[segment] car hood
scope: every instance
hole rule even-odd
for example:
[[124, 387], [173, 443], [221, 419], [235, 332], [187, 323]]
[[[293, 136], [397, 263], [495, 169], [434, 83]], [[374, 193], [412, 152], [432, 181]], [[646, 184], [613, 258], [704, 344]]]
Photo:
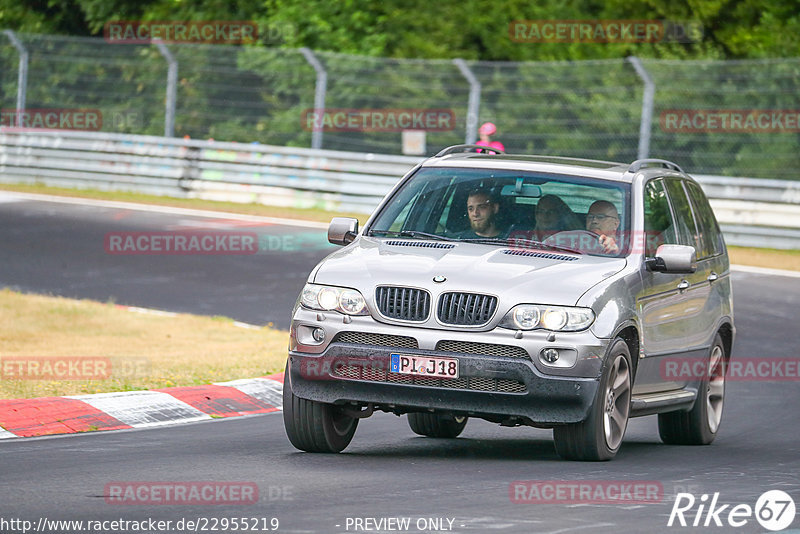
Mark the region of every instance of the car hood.
[[[360, 290], [369, 303], [374, 303], [374, 288], [379, 285], [407, 286], [427, 289], [435, 300], [439, 293], [450, 291], [478, 292], [499, 297], [499, 311], [504, 311], [519, 303], [574, 305], [588, 289], [623, 269], [626, 264], [625, 258], [609, 258], [558, 252], [547, 249], [515, 249], [501, 246], [439, 241], [401, 240], [361, 237], [356, 242], [330, 255], [317, 267], [313, 283], [350, 287]], [[444, 277], [445, 281], [436, 284], [433, 277]]]

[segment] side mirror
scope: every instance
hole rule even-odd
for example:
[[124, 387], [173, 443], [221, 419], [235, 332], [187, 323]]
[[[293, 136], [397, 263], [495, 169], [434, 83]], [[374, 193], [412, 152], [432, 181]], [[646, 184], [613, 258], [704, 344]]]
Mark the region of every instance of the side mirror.
[[358, 233], [358, 227], [359, 223], [356, 218], [335, 217], [331, 221], [328, 230], [328, 241], [333, 244], [340, 245], [346, 245], [352, 242], [356, 237]]
[[693, 273], [697, 270], [696, 253], [694, 247], [682, 245], [664, 244], [658, 247], [654, 258], [648, 258], [645, 263], [650, 271], [670, 273]]

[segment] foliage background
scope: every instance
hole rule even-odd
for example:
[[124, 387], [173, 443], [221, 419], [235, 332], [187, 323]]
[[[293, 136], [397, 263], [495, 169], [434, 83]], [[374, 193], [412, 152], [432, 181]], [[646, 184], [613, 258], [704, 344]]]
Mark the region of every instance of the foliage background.
[[[81, 107], [102, 109], [106, 131], [163, 135], [166, 63], [153, 45], [111, 45], [102, 40], [104, 23], [117, 20], [245, 20], [258, 22], [263, 39], [255, 46], [169, 45], [179, 62], [176, 136], [309, 147], [312, 133], [300, 122], [304, 112], [313, 107], [315, 73], [297, 49], [311, 47], [328, 70], [327, 108], [452, 108], [458, 117], [455, 131], [428, 134], [428, 153], [464, 140], [469, 86], [450, 59], [465, 58], [482, 84], [480, 120], [498, 123], [500, 138], [511, 151], [623, 160], [636, 159], [643, 84], [625, 57], [640, 56], [657, 85], [650, 156], [674, 159], [695, 173], [797, 179], [800, 166], [800, 133], [667, 133], [658, 126], [659, 113], [672, 109], [800, 109], [800, 1], [796, 0], [548, 0], [444, 1], [286, 0], [0, 0], [0, 27], [17, 31], [31, 53], [27, 107]], [[513, 20], [654, 19], [693, 23], [703, 28], [703, 38], [691, 43], [518, 43], [509, 38], [509, 25]], [[324, 149], [400, 153], [400, 133], [325, 132]], [[15, 107], [17, 52], [6, 40], [0, 48], [0, 103], [4, 109]]]
[[[0, 0], [0, 27], [24, 32], [82, 36], [102, 36], [104, 23], [115, 20], [252, 20], [264, 25], [290, 24], [296, 31], [282, 39], [284, 46], [293, 48], [305, 46], [312, 49], [371, 56], [415, 58], [455, 58], [500, 61], [618, 58], [633, 55], [650, 58], [701, 59], [729, 59], [795, 57], [800, 53], [800, 3], [796, 0], [543, 0], [535, 2], [528, 0], [444, 0], [433, 2], [421, 0], [237, 0]], [[528, 19], [652, 19], [696, 22], [704, 28], [704, 40], [695, 44], [624, 44], [606, 45], [593, 43], [557, 44], [519, 44], [508, 39], [508, 26], [511, 21]]]

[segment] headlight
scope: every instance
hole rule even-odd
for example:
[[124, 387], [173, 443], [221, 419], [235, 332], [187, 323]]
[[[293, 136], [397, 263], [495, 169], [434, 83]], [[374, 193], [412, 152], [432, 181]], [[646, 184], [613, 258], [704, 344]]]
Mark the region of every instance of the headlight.
[[594, 312], [589, 308], [568, 307], [525, 304], [515, 306], [509, 311], [500, 323], [500, 327], [518, 330], [544, 329], [554, 331], [577, 331], [586, 329], [592, 324], [595, 318]]
[[306, 284], [301, 293], [301, 303], [304, 307], [315, 310], [328, 311], [336, 311], [350, 315], [368, 315], [365, 301], [361, 293], [354, 289], [320, 285], [314, 284]]

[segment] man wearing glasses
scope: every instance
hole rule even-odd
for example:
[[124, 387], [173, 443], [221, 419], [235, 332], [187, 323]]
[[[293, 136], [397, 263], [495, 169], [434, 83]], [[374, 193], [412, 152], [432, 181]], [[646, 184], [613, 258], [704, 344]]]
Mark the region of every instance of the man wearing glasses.
[[616, 207], [610, 202], [603, 200], [598, 200], [591, 205], [586, 216], [586, 229], [599, 235], [599, 243], [603, 248], [603, 252], [607, 254], [615, 254], [619, 252], [619, 248], [616, 242], [616, 235], [620, 222], [618, 213]]

